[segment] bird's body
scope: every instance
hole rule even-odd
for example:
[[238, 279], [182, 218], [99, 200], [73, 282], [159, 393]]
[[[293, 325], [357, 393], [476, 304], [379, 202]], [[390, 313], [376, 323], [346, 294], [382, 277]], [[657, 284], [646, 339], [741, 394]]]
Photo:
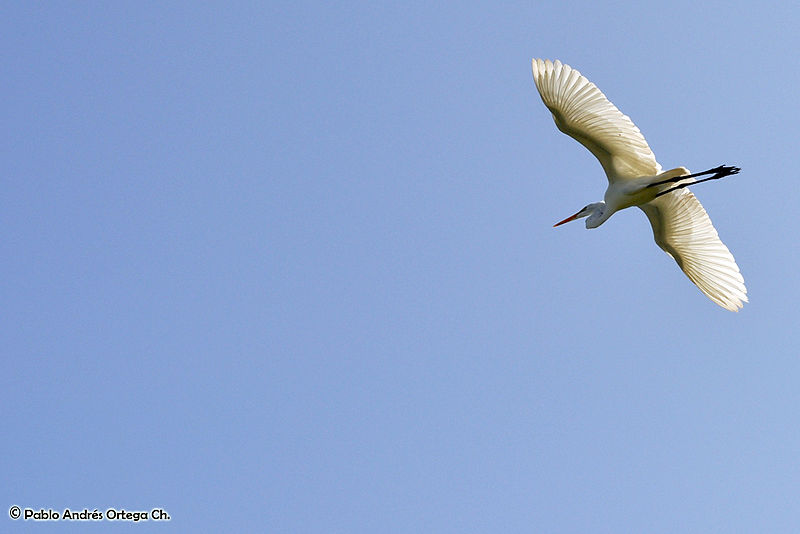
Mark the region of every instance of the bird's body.
[[[586, 228], [596, 228], [621, 209], [637, 206], [645, 212], [652, 226], [656, 243], [674, 258], [686, 275], [712, 300], [728, 310], [737, 311], [747, 300], [745, 285], [735, 260], [719, 237], [701, 204], [686, 186], [738, 173], [739, 168], [722, 166], [693, 175], [684, 167], [663, 171], [639, 129], [608, 100], [599, 89], [576, 70], [557, 61], [534, 59], [532, 65], [534, 80], [543, 101], [551, 112], [558, 128], [584, 145], [597, 157], [606, 173], [609, 183], [603, 201], [588, 205], [574, 215], [560, 222], [555, 226], [587, 216]], [[702, 181], [695, 179], [707, 175]]]

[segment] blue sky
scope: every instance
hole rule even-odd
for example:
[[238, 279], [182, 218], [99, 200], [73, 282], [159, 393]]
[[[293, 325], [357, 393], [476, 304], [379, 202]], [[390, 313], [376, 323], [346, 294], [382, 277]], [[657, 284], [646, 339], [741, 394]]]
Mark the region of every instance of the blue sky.
[[[100, 3], [9, 3], [0, 16], [3, 182], [1, 226], [0, 341], [4, 355], [0, 505], [37, 508], [168, 510], [178, 531], [358, 532], [796, 532], [800, 523], [800, 396], [798, 248], [795, 232], [800, 71], [796, 58], [800, 9], [790, 3], [669, 2], [566, 2], [530, 3]], [[695, 190], [743, 271], [751, 302], [735, 315], [706, 299], [656, 245], [644, 214], [626, 209], [595, 231], [576, 223], [553, 230], [552, 224], [602, 197], [607, 181], [590, 152], [556, 130], [532, 83], [530, 57], [557, 58], [580, 70], [640, 127], [664, 168], [738, 165], [742, 174]], [[14, 522], [6, 514], [4, 531], [86, 531], [86, 524]], [[150, 520], [135, 527], [142, 531], [169, 528]]]

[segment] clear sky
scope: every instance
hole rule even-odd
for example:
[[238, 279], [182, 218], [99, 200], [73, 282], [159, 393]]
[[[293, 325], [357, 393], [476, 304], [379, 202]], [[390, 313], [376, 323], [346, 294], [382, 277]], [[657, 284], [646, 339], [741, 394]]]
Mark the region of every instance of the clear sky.
[[[0, 39], [3, 187], [0, 214], [0, 340], [6, 369], [0, 380], [2, 531], [86, 532], [86, 524], [11, 521], [8, 508], [168, 510], [171, 523], [139, 523], [135, 531], [340, 533], [485, 532], [797, 532], [800, 527], [800, 293], [797, 242], [800, 7], [791, 2], [457, 2], [8, 2], [2, 9]], [[532, 82], [530, 58], [558, 58], [580, 70], [640, 127], [664, 168], [738, 165], [741, 175], [698, 186], [696, 192], [740, 266], [752, 300], [736, 315], [705, 298], [654, 243], [646, 217], [636, 208], [618, 213], [599, 229], [587, 231], [581, 222], [553, 229], [552, 224], [602, 196], [607, 183], [598, 162], [581, 145], [557, 131]]]

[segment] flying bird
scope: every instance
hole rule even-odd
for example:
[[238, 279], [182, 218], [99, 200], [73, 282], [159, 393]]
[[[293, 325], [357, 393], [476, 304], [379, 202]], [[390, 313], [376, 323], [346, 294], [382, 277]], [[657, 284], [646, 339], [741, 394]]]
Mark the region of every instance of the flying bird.
[[687, 186], [736, 174], [741, 170], [737, 167], [723, 166], [692, 174], [684, 167], [663, 171], [642, 134], [629, 117], [620, 112], [596, 86], [574, 69], [558, 61], [534, 59], [532, 65], [534, 81], [544, 103], [550, 111], [559, 130], [580, 142], [598, 159], [607, 176], [609, 184], [602, 202], [591, 203], [555, 226], [587, 216], [586, 228], [597, 228], [620, 209], [637, 206], [645, 213], [651, 224], [656, 244], [673, 258], [692, 282], [710, 299], [727, 310], [737, 311], [748, 301], [743, 278], [733, 256], [721, 240], [705, 210]]

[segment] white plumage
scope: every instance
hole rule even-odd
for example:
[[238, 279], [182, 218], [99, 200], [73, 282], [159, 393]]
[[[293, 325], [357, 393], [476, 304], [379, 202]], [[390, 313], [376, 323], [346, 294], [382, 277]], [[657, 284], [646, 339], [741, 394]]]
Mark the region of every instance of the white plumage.
[[[576, 70], [557, 61], [534, 59], [532, 65], [534, 81], [544, 103], [551, 112], [558, 128], [584, 145], [597, 157], [606, 173], [609, 183], [603, 202], [593, 203], [556, 225], [587, 216], [587, 229], [602, 225], [615, 211], [636, 205], [645, 212], [652, 226], [656, 243], [672, 257], [693, 283], [714, 302], [731, 311], [738, 311], [747, 300], [745, 284], [734, 258], [720, 239], [704, 208], [685, 186], [738, 173], [738, 168], [721, 166], [701, 173], [691, 174], [683, 166], [663, 172], [641, 132], [630, 119], [616, 108], [599, 89]], [[701, 181], [695, 177], [711, 174]]]

